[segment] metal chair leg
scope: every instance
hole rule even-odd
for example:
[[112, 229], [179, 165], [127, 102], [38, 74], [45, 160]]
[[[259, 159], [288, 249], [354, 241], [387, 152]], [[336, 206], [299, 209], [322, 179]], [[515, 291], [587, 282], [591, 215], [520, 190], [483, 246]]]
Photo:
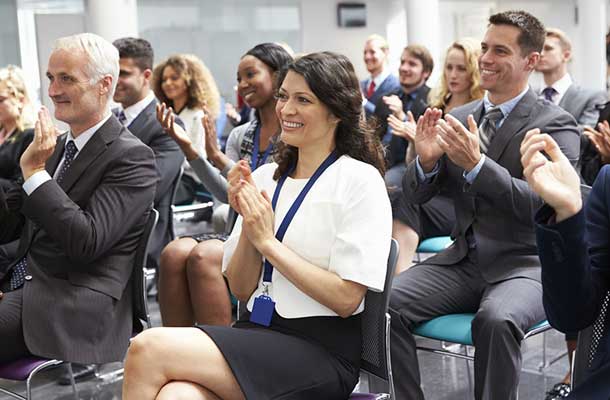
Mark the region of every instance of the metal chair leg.
[[68, 363], [68, 370], [70, 377], [70, 382], [72, 387], [73, 393], [75, 400], [77, 400], [79, 399], [78, 392], [76, 386], [74, 375], [71, 363]]

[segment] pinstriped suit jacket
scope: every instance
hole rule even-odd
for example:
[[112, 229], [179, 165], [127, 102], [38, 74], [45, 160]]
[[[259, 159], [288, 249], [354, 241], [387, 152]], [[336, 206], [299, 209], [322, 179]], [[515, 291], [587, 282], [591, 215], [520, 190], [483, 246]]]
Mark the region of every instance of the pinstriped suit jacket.
[[[121, 360], [124, 356], [132, 330], [132, 302], [130, 278], [132, 273], [134, 254], [152, 203], [157, 179], [152, 151], [124, 128], [112, 115], [93, 136], [77, 156], [60, 185], [54, 180], [46, 181], [30, 195], [19, 193], [22, 204], [21, 211], [26, 218], [20, 241], [17, 260], [27, 256], [29, 278], [23, 288], [22, 322], [25, 342], [29, 350], [36, 355], [83, 363], [102, 363]], [[59, 137], [55, 151], [47, 163], [47, 169], [51, 175], [55, 171], [63, 153], [66, 135]], [[0, 204], [0, 224], [16, 210], [14, 198]]]

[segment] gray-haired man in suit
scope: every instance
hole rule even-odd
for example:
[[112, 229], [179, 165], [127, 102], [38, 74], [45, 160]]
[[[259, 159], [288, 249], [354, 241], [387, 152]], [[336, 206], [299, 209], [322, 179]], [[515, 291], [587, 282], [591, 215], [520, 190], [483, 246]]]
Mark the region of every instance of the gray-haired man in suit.
[[419, 121], [415, 141], [417, 159], [410, 164], [403, 180], [403, 191], [407, 201], [417, 204], [424, 203], [437, 194], [442, 187], [452, 194], [457, 222], [453, 232], [455, 243], [446, 250], [397, 276], [393, 284], [390, 305], [392, 320], [392, 362], [398, 399], [420, 400], [424, 397], [421, 388], [415, 341], [411, 331], [417, 324], [442, 315], [454, 313], [476, 313], [471, 327], [475, 348], [475, 398], [490, 400], [517, 399], [521, 360], [520, 343], [526, 330], [545, 318], [540, 280], [540, 266], [535, 243], [533, 215], [541, 201], [523, 179], [519, 148], [526, 132], [537, 127], [554, 137], [572, 163], [578, 158], [579, 136], [575, 120], [559, 107], [540, 100], [535, 92], [528, 87], [528, 78], [539, 59], [544, 40], [545, 28], [534, 16], [522, 11], [510, 11], [492, 15], [483, 41], [480, 59], [481, 86], [488, 91], [484, 98], [456, 109], [442, 120], [440, 111], [429, 109]]
[[[44, 107], [39, 113], [34, 140], [21, 157], [21, 167], [25, 182], [21, 191], [0, 194], [0, 227], [20, 213], [26, 218], [15, 261], [0, 277], [0, 361], [12, 360], [29, 354], [81, 363], [102, 363], [122, 360], [133, 332], [132, 296], [130, 280], [134, 266], [135, 251], [152, 205], [157, 180], [153, 152], [125, 128], [112, 114], [109, 106], [119, 73], [119, 55], [115, 47], [99, 36], [87, 33], [58, 39], [50, 57], [46, 74], [50, 82], [48, 92], [55, 106], [55, 118], [68, 123], [70, 131], [57, 138], [49, 112]], [[13, 238], [12, 232], [1, 229], [0, 244]]]

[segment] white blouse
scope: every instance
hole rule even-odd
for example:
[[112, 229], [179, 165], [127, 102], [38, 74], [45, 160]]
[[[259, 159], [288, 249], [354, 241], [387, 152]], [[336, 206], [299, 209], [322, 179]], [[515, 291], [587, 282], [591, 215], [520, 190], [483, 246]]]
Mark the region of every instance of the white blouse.
[[[342, 156], [323, 173], [308, 193], [289, 226], [282, 242], [301, 257], [316, 266], [335, 273], [342, 278], [362, 284], [375, 291], [383, 291], [391, 238], [392, 213], [390, 203], [382, 176], [373, 166], [346, 156]], [[276, 312], [284, 318], [296, 318], [312, 316], [337, 316], [335, 312], [308, 296], [295, 286], [274, 268], [269, 294], [276, 303]], [[308, 179], [293, 179], [288, 177], [283, 185], [275, 211], [275, 231], [279, 228], [281, 222]], [[252, 175], [259, 190], [265, 190], [272, 198], [277, 182], [272, 179], [278, 164], [272, 163], [259, 167]], [[229, 238], [224, 245], [223, 272], [226, 268], [237, 245], [243, 221], [240, 215]], [[262, 272], [258, 287], [250, 298], [247, 307], [251, 311], [254, 300], [262, 291]], [[364, 300], [354, 313], [360, 313], [364, 307]]]
[[178, 115], [184, 124], [186, 133], [187, 133], [199, 155], [204, 158], [206, 157], [205, 144], [205, 131], [201, 122], [204, 115], [203, 109], [193, 109], [185, 107]]

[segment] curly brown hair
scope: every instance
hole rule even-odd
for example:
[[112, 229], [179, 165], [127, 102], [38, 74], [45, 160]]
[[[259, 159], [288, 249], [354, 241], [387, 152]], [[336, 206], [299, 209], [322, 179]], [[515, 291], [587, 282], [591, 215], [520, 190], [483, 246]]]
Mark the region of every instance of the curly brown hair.
[[[382, 147], [379, 139], [367, 124], [363, 113], [362, 100], [359, 83], [353, 65], [346, 56], [332, 52], [321, 52], [308, 54], [297, 59], [282, 72], [278, 80], [280, 87], [288, 71], [292, 71], [302, 76], [313, 93], [329, 110], [339, 121], [335, 133], [336, 150], [339, 156], [346, 155], [374, 166], [383, 177], [385, 170], [385, 164]], [[275, 159], [278, 165], [274, 176], [276, 180], [298, 161], [298, 148], [281, 142], [279, 146], [278, 155]]]
[[217, 118], [220, 112], [220, 97], [218, 88], [212, 74], [202, 61], [196, 56], [192, 54], [177, 54], [171, 56], [157, 65], [153, 71], [152, 86], [155, 94], [159, 101], [173, 107], [173, 101], [166, 96], [161, 88], [163, 72], [166, 66], [171, 66], [181, 77], [185, 81], [188, 92], [188, 96], [186, 107], [194, 109], [200, 109], [205, 106], [209, 111], [213, 118]]

